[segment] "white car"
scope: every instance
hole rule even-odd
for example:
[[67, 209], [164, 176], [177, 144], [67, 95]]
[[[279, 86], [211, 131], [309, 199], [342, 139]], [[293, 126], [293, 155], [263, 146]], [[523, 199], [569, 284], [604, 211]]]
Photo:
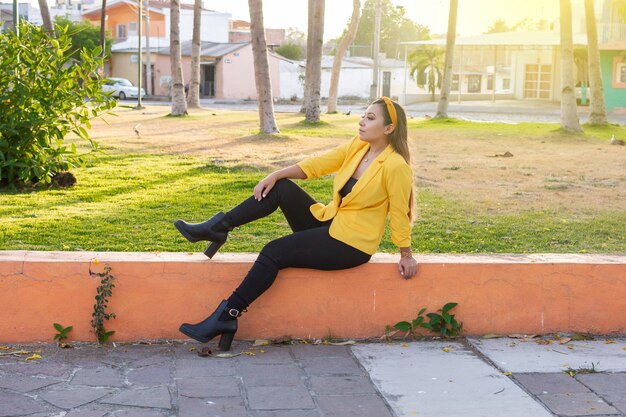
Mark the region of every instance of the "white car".
[[[128, 98], [138, 98], [138, 87], [133, 85], [128, 79], [123, 78], [109, 77], [106, 82], [102, 87], [102, 91], [107, 92], [111, 92], [113, 97], [117, 97], [121, 100]], [[141, 88], [141, 97], [143, 98], [145, 94], [144, 88]]]

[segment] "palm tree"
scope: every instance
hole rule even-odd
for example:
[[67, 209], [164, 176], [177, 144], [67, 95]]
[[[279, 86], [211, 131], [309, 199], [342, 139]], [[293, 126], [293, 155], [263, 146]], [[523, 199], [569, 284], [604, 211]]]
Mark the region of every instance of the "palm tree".
[[55, 37], [54, 26], [53, 26], [47, 2], [47, 0], [38, 0], [38, 2], [42, 18], [44, 28], [48, 33], [50, 37]]
[[570, 132], [582, 132], [577, 112], [574, 81], [573, 35], [572, 34], [572, 22], [571, 5], [570, 0], [560, 0], [560, 31], [561, 53], [561, 129]]
[[105, 45], [106, 39], [106, 26], [105, 28], [106, 20], [106, 10], [107, 4], [106, 0], [102, 0], [101, 10], [100, 23], [100, 43], [102, 50], [101, 55], [104, 59], [106, 52], [106, 43]]
[[170, 19], [171, 23], [170, 32], [170, 48], [172, 85], [171, 83], [172, 109], [171, 116], [182, 116], [187, 114], [187, 108], [184, 91], [184, 87], [182, 71], [181, 49], [180, 40], [180, 0], [171, 0]]
[[248, 0], [251, 28], [252, 44], [254, 61], [255, 79], [257, 94], [260, 123], [260, 130], [264, 133], [270, 134], [279, 132], [274, 115], [272, 90], [269, 67], [264, 25], [263, 21], [262, 0]]
[[600, 55], [598, 45], [598, 38], [593, 0], [585, 0], [585, 9], [588, 45], [588, 54], [589, 74], [591, 93], [591, 98], [589, 120], [589, 125], [605, 125], [608, 123], [607, 119], [605, 102], [600, 65]]
[[200, 40], [201, 26], [202, 4], [202, 0], [195, 0], [194, 5], [193, 30], [192, 43], [191, 71], [187, 101], [188, 108], [200, 108], [199, 96], [200, 62]]
[[305, 121], [314, 123], [320, 121], [321, 72], [324, 20], [324, 12], [325, 0], [309, 0], [309, 5], [308, 9], [309, 15], [308, 39], [307, 44], [307, 59], [305, 71], [305, 98], [303, 106], [305, 111]]
[[[418, 49], [410, 53], [407, 58], [410, 65], [410, 75], [416, 80], [418, 85], [428, 84], [428, 90], [431, 94], [431, 100], [435, 102], [435, 93], [437, 87], [441, 87], [442, 81], [442, 76], [444, 51], [438, 47], [429, 45], [422, 48]], [[427, 71], [427, 83], [421, 83], [421, 74], [423, 74]]]
[[456, 27], [458, 7], [458, 0], [450, 0], [450, 5], [448, 25], [445, 57], [444, 72], [437, 112], [435, 118], [448, 118], [447, 111], [449, 103], [449, 96], [451, 87], [453, 58], [453, 54], [456, 37]]
[[353, 0], [353, 10], [348, 29], [337, 47], [333, 63], [328, 100], [328, 104], [327, 113], [336, 113], [338, 85], [343, 57], [349, 45], [353, 42], [357, 32], [360, 15], [360, 0]]

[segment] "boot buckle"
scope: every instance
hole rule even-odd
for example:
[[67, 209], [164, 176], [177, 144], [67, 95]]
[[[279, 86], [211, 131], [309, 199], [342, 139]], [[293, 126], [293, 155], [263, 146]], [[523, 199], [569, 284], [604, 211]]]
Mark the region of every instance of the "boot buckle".
[[228, 310], [228, 314], [233, 317], [238, 317], [242, 314], [241, 313], [239, 310], [232, 308]]

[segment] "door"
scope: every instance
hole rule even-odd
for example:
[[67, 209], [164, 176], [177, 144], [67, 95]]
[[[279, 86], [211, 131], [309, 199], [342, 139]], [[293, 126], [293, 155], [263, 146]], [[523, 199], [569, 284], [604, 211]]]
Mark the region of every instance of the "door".
[[383, 71], [383, 81], [382, 92], [383, 96], [390, 97], [390, 90], [391, 76], [391, 72], [387, 71]]
[[215, 64], [202, 64], [201, 67], [200, 92], [200, 97], [208, 97], [210, 98], [215, 97]]
[[525, 67], [524, 98], [537, 99], [551, 99], [552, 79], [552, 65], [532, 64], [527, 64]]

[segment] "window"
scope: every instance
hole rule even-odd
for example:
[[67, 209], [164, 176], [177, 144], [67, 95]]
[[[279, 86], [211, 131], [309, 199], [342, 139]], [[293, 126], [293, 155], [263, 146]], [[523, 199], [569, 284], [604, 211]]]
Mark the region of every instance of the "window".
[[488, 75], [487, 82], [487, 90], [493, 90], [494, 88], [494, 75]]
[[471, 93], [480, 93], [481, 91], [481, 80], [482, 76], [480, 75], [469, 75], [468, 78], [468, 92]]
[[510, 90], [510, 79], [508, 78], [503, 78], [502, 81], [502, 89], [505, 90]]
[[451, 84], [451, 91], [459, 91], [459, 76], [458, 74], [454, 74], [452, 77]]
[[524, 98], [539, 99], [550, 99], [551, 95], [552, 81], [552, 69], [551, 65], [531, 64], [527, 64], [525, 68]]
[[126, 25], [117, 25], [117, 38], [126, 38], [127, 36]]
[[137, 22], [130, 22], [128, 25], [128, 35], [138, 35], [137, 28]]
[[619, 75], [618, 77], [619, 83], [626, 83], [626, 64], [622, 64], [620, 67], [619, 71]]

